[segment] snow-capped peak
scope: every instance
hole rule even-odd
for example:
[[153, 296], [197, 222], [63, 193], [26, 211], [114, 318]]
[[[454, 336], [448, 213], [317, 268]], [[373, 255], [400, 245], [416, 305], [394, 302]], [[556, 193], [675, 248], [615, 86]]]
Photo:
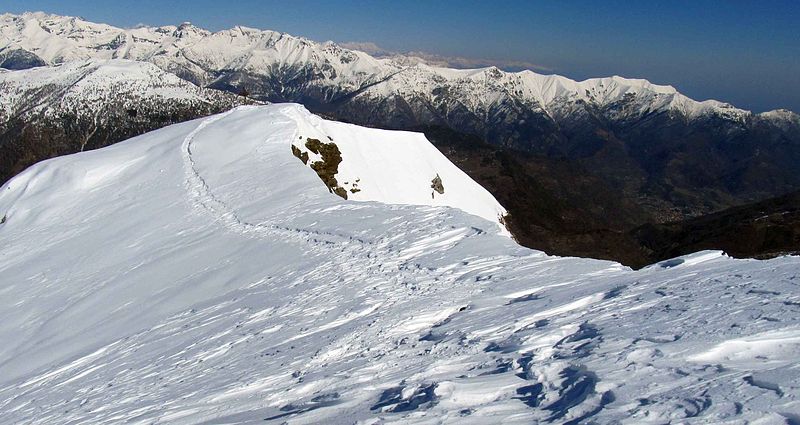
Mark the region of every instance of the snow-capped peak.
[[751, 114], [718, 101], [695, 101], [679, 93], [674, 87], [654, 84], [646, 80], [624, 78], [617, 76], [576, 81], [562, 76], [538, 74], [532, 71], [506, 72], [494, 67], [460, 70], [428, 66], [419, 58], [398, 56], [377, 59], [361, 51], [345, 49], [332, 42], [319, 43], [300, 37], [240, 26], [212, 33], [185, 22], [177, 27], [146, 27], [123, 29], [73, 18], [35, 12], [18, 15], [5, 14], [0, 19], [0, 53], [19, 49], [34, 54], [50, 65], [85, 58], [119, 58], [150, 61], [164, 69], [201, 84], [211, 84], [221, 74], [233, 71], [244, 71], [255, 77], [266, 77], [293, 69], [296, 74], [309, 73], [316, 91], [328, 92], [324, 97], [332, 97], [332, 93], [389, 96], [411, 93], [433, 99], [433, 90], [443, 84], [460, 89], [459, 102], [485, 111], [490, 103], [510, 98], [542, 108], [553, 117], [558, 117], [576, 101], [602, 108], [625, 103], [627, 107], [610, 113], [634, 117], [658, 111], [673, 111], [691, 119], [714, 113], [737, 120]]
[[[176, 101], [186, 104], [198, 103], [205, 104], [219, 100], [233, 105], [246, 102], [226, 93], [198, 87], [149, 63], [124, 60], [98, 60], [92, 59], [65, 63], [52, 67], [42, 67], [0, 74], [0, 117], [22, 113], [29, 114], [41, 111], [49, 113], [70, 111], [77, 116], [98, 116], [98, 110], [125, 105], [136, 109], [144, 99], [157, 99], [161, 102]], [[112, 102], [111, 98], [118, 99]]]
[[759, 114], [760, 117], [772, 120], [781, 121], [796, 122], [800, 119], [800, 115], [789, 110], [785, 109], [777, 109], [775, 110], [769, 111]]

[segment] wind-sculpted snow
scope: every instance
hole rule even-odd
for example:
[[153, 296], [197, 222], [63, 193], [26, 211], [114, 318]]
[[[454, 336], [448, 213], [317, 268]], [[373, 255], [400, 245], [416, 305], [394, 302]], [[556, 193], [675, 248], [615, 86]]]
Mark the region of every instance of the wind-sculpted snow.
[[[443, 206], [344, 200], [328, 192], [316, 174], [291, 154], [290, 145], [311, 130], [337, 141], [366, 134], [335, 123], [320, 121], [295, 104], [239, 108], [222, 115], [172, 126], [102, 149], [39, 163], [4, 185], [0, 194], [0, 239], [0, 423], [608, 423], [731, 422], [793, 423], [799, 415], [800, 259], [788, 256], [767, 261], [733, 260], [717, 252], [704, 252], [633, 271], [612, 262], [552, 257], [517, 246], [494, 222]], [[408, 136], [372, 130], [369, 140], [348, 140], [352, 146]], [[445, 190], [470, 190], [469, 181], [450, 182], [442, 173]]]

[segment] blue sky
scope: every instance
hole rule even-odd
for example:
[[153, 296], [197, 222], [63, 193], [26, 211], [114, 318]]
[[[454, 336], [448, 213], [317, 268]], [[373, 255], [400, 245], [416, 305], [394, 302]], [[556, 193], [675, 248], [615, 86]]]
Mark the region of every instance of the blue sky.
[[436, 54], [489, 60], [501, 64], [516, 61], [526, 62], [575, 79], [614, 75], [649, 79], [655, 83], [670, 84], [695, 99], [713, 98], [758, 111], [785, 107], [800, 112], [800, 1], [680, 0], [658, 1], [489, 1], [453, 0], [427, 1], [408, 0], [338, 1], [266, 1], [173, 0], [169, 1], [3, 0], [0, 10], [17, 13], [30, 10], [81, 16], [89, 20], [121, 26], [175, 24], [186, 21], [214, 30], [240, 25], [277, 30], [318, 40], [372, 42], [391, 51], [423, 51]]

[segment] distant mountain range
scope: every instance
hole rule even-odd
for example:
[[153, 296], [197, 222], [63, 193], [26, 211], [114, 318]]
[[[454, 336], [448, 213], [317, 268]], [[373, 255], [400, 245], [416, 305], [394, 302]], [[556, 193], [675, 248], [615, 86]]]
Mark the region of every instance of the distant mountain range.
[[140, 62], [95, 60], [70, 62], [57, 67], [45, 67], [9, 72], [0, 72], [0, 181], [4, 181], [36, 162], [52, 157], [106, 146], [167, 125], [210, 114], [224, 111], [234, 106], [253, 102], [239, 96], [215, 90], [200, 88], [160, 69], [152, 64]]
[[[757, 115], [716, 102], [695, 102], [666, 87], [617, 78], [581, 82], [530, 73], [435, 68], [410, 58], [374, 59], [367, 54], [271, 32], [239, 28], [212, 34], [192, 26], [122, 29], [42, 13], [0, 18], [0, 297], [0, 424], [456, 424], [800, 423], [800, 256], [800, 229], [797, 116], [784, 110]], [[614, 259], [639, 270], [593, 258], [555, 257], [547, 253]], [[341, 121], [420, 131], [425, 133], [372, 128]], [[793, 193], [733, 207], [787, 190]]]
[[[669, 86], [656, 85], [647, 81], [617, 77], [591, 79], [579, 82], [558, 75], [543, 75], [528, 71], [509, 73], [493, 67], [468, 70], [434, 67], [414, 58], [399, 56], [377, 59], [361, 51], [345, 49], [331, 42], [320, 43], [282, 33], [238, 27], [213, 33], [186, 23], [177, 26], [122, 28], [88, 22], [79, 18], [35, 13], [0, 15], [0, 66], [10, 70], [83, 61], [119, 59], [146, 62], [201, 87], [248, 95], [250, 99], [214, 94], [221, 104], [203, 109], [181, 108], [184, 117], [203, 115], [231, 104], [244, 101], [297, 102], [326, 117], [374, 127], [424, 131], [450, 159], [491, 191], [510, 213], [508, 220], [520, 242], [558, 254], [585, 254], [618, 259], [629, 251], [614, 235], [626, 234], [644, 224], [678, 221], [781, 195], [800, 188], [800, 116], [784, 109], [757, 114], [717, 101], [694, 101]], [[4, 175], [8, 176], [21, 170], [18, 165]]]

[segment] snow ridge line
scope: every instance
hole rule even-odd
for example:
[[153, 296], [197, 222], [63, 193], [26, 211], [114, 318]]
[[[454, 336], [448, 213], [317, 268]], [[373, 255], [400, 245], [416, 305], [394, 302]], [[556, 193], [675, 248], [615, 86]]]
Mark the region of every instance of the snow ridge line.
[[[240, 108], [253, 108], [253, 106], [242, 106], [205, 119], [183, 139], [181, 151], [186, 179], [186, 184], [192, 206], [206, 211], [218, 222], [233, 232], [246, 236], [265, 237], [273, 237], [278, 234], [295, 238], [302, 234], [308, 238], [326, 245], [339, 243], [368, 245], [372, 242], [344, 235], [338, 235], [328, 232], [322, 232], [306, 229], [292, 228], [271, 223], [254, 224], [243, 221], [231, 207], [213, 195], [210, 187], [199, 171], [192, 153], [192, 147], [195, 137], [207, 127], [225, 118]], [[299, 126], [298, 119], [281, 111], [282, 114], [289, 118]], [[319, 241], [317, 239], [335, 239]]]
[[[365, 277], [374, 274], [373, 268], [391, 268], [398, 282], [416, 282], [419, 277], [411, 258], [402, 259], [398, 257], [400, 253], [392, 245], [391, 241], [382, 238], [376, 241], [370, 241], [357, 237], [316, 230], [291, 227], [268, 222], [256, 224], [243, 221], [229, 205], [214, 196], [210, 187], [199, 171], [193, 155], [192, 149], [195, 137], [207, 127], [225, 118], [240, 108], [253, 108], [253, 106], [242, 106], [204, 120], [183, 139], [181, 151], [186, 177], [186, 185], [192, 207], [206, 212], [211, 215], [214, 221], [218, 222], [231, 231], [244, 236], [260, 238], [283, 238], [288, 241], [293, 241], [310, 245], [310, 249], [318, 252], [322, 251], [357, 258], [365, 265]], [[294, 138], [300, 131], [302, 122], [295, 109], [279, 111], [285, 116], [297, 124]], [[459, 276], [446, 276], [440, 273], [435, 274], [446, 280], [458, 280]], [[436, 220], [447, 219], [437, 215]], [[469, 237], [475, 235], [471, 233], [463, 236]]]
[[184, 138], [181, 147], [181, 155], [183, 160], [186, 179], [187, 190], [190, 195], [194, 207], [200, 207], [212, 214], [215, 220], [220, 222], [226, 227], [239, 233], [246, 233], [246, 229], [241, 226], [241, 222], [233, 211], [222, 202], [213, 196], [207, 183], [198, 170], [192, 154], [192, 146], [195, 136], [208, 126], [230, 115], [236, 109], [232, 109], [221, 114], [204, 119], [201, 123]]

